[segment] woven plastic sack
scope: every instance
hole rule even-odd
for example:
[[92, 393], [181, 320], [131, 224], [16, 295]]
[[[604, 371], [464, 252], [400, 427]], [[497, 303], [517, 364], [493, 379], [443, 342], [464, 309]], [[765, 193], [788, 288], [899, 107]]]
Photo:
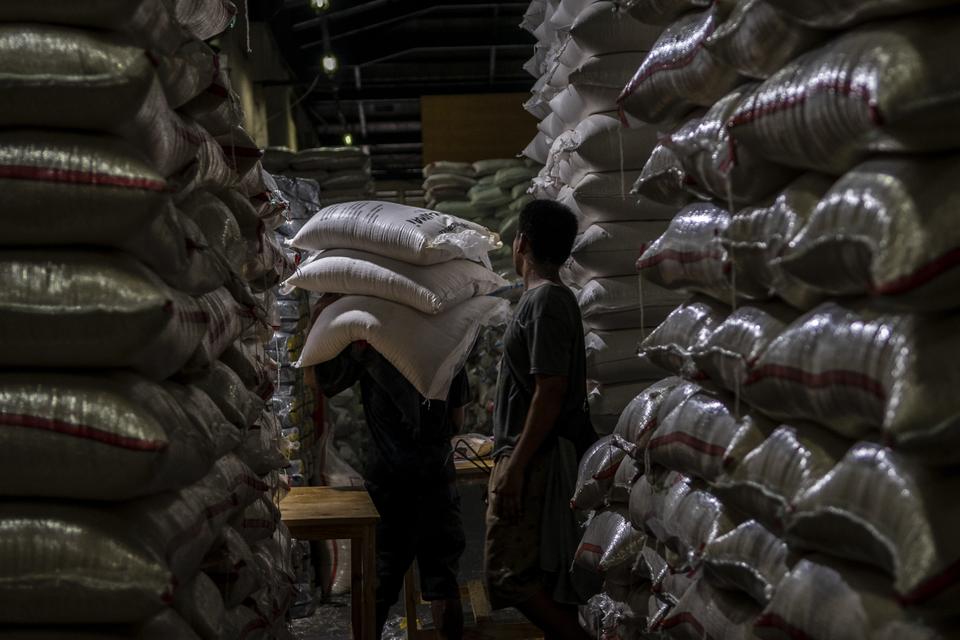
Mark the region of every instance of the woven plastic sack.
[[200, 40], [208, 40], [224, 32], [232, 22], [237, 13], [237, 8], [228, 0], [167, 0], [168, 4], [174, 9], [177, 20], [191, 35]]
[[618, 6], [617, 2], [601, 1], [592, 3], [577, 15], [569, 30], [570, 38], [578, 50], [577, 54], [583, 58], [602, 54], [629, 51], [648, 51], [658, 35], [658, 29], [642, 22]]
[[643, 22], [655, 25], [667, 25], [686, 13], [707, 8], [711, 5], [711, 0], [625, 0], [624, 5], [634, 17]]
[[496, 174], [501, 169], [523, 166], [523, 161], [518, 159], [511, 159], [492, 159], [480, 160], [473, 163], [474, 174], [477, 179]]
[[791, 543], [878, 567], [894, 578], [894, 587], [905, 603], [916, 605], [955, 601], [957, 590], [953, 567], [960, 556], [960, 540], [952, 504], [960, 484], [952, 474], [932, 471], [921, 462], [899, 455], [879, 445], [863, 443], [854, 446], [826, 477], [797, 497], [787, 524], [787, 538]]
[[810, 173], [801, 176], [776, 197], [772, 204], [742, 209], [733, 215], [721, 239], [733, 263], [738, 293], [750, 299], [763, 299], [775, 294], [797, 309], [808, 310], [820, 302], [820, 296], [813, 289], [785, 271], [776, 259], [801, 229], [833, 181], [824, 175]]
[[[0, 416], [2, 448], [2, 493], [7, 496], [53, 497], [96, 500], [122, 500], [186, 486], [202, 478], [216, 460], [220, 425], [213, 423], [197, 429], [181, 405], [160, 386], [132, 374], [98, 375], [79, 375], [19, 372], [0, 375]], [[35, 481], [39, 473], [45, 478], [44, 483]]]
[[189, 117], [208, 133], [213, 136], [219, 136], [228, 135], [233, 131], [244, 126], [244, 111], [240, 96], [233, 90], [228, 73], [229, 67], [226, 60], [221, 57], [221, 69], [214, 78], [214, 82], [209, 89], [182, 107], [178, 111]]
[[255, 472], [264, 476], [270, 472], [285, 467], [287, 462], [280, 449], [281, 437], [281, 424], [276, 415], [266, 411], [246, 433], [243, 441], [236, 452], [237, 456]]
[[129, 256], [113, 253], [47, 250], [42, 253], [7, 251], [0, 258], [0, 344], [0, 360], [5, 367], [41, 367], [70, 368], [129, 367], [155, 379], [166, 378], [184, 365], [198, 345], [207, 325], [207, 319], [193, 300], [170, 289], [148, 270]]
[[829, 36], [827, 32], [814, 30], [796, 23], [766, 0], [738, 0], [727, 18], [703, 44], [720, 61], [732, 67], [746, 77], [761, 79], [767, 78], [799, 55], [819, 44]]
[[[865, 640], [882, 637], [891, 630], [903, 632], [909, 629], [907, 613], [896, 600], [883, 577], [862, 567], [835, 561], [814, 555], [799, 561], [779, 584], [776, 594], [755, 625], [756, 636], [764, 640], [787, 640], [799, 637], [814, 637], [824, 640]], [[892, 637], [918, 640], [926, 636], [902, 635], [896, 634]]]
[[817, 422], [848, 438], [860, 438], [882, 428], [887, 440], [899, 448], [924, 453], [930, 462], [946, 462], [957, 458], [949, 444], [957, 437], [956, 410], [949, 398], [956, 383], [952, 365], [958, 333], [956, 318], [883, 313], [826, 303], [796, 321], [770, 345], [753, 368], [742, 390], [749, 404], [780, 420], [803, 419]]
[[694, 379], [699, 377], [692, 357], [726, 319], [729, 314], [729, 308], [724, 305], [703, 297], [694, 297], [677, 308], [655, 329], [644, 339], [640, 346], [640, 352], [654, 364], [671, 373]]
[[626, 407], [619, 418], [613, 434], [629, 444], [628, 451], [632, 456], [640, 456], [646, 447], [647, 441], [657, 425], [657, 417], [662, 403], [668, 393], [681, 382], [679, 378], [671, 377], [660, 381], [648, 387], [639, 393]]
[[331, 193], [342, 191], [346, 192], [349, 191], [364, 193], [371, 191], [371, 179], [368, 172], [351, 170], [329, 173], [321, 182], [321, 189], [326, 191], [328, 199]]
[[957, 104], [957, 79], [943, 69], [942, 60], [949, 54], [960, 32], [960, 21], [953, 16], [931, 16], [871, 24], [842, 35], [784, 67], [739, 107], [728, 123], [733, 138], [769, 160], [804, 169], [841, 174], [875, 152], [928, 152], [955, 148], [960, 141], [950, 129]]
[[735, 69], [719, 61], [704, 47], [704, 43], [714, 32], [723, 19], [717, 6], [702, 12], [689, 14], [680, 18], [665, 30], [621, 93], [618, 102], [622, 117], [630, 117], [645, 123], [661, 123], [679, 120], [697, 106], [708, 107], [732, 90], [741, 79]]
[[624, 86], [643, 59], [645, 54], [641, 51], [627, 51], [597, 56], [589, 59], [572, 71], [569, 77], [569, 86], [550, 101], [551, 110], [564, 122], [576, 123], [593, 114], [615, 111], [617, 97]]
[[618, 468], [613, 480], [613, 484], [608, 495], [608, 501], [612, 504], [619, 504], [626, 505], [629, 501], [630, 492], [637, 479], [643, 472], [643, 463], [630, 456], [626, 456], [623, 460]]
[[423, 174], [424, 178], [429, 178], [436, 174], [457, 175], [473, 178], [476, 174], [472, 164], [463, 162], [440, 161], [436, 161], [429, 164], [423, 168]]
[[507, 190], [512, 189], [515, 185], [528, 182], [537, 175], [538, 170], [533, 168], [524, 166], [525, 167], [507, 168], [499, 170], [495, 175], [494, 185], [502, 189]]
[[[655, 127], [645, 126], [624, 128], [614, 114], [595, 114], [582, 121], [575, 129], [569, 143], [564, 148], [560, 155], [561, 163], [558, 176], [566, 185], [577, 185], [588, 173], [634, 170], [641, 170], [657, 142], [657, 133]], [[623, 195], [627, 193], [629, 185], [625, 184], [620, 193]]]
[[822, 29], [843, 29], [876, 18], [908, 14], [953, 4], [948, 0], [845, 0], [837, 2], [819, 0], [814, 2], [798, 4], [789, 0], [767, 0], [772, 5], [799, 23]]
[[591, 416], [597, 434], [609, 434], [613, 432], [622, 412], [631, 401], [641, 392], [651, 384], [651, 380], [644, 380], [617, 384], [599, 385], [588, 394], [588, 399]]
[[206, 331], [199, 344], [195, 355], [191, 362], [191, 368], [201, 367], [211, 364], [255, 322], [253, 311], [240, 305], [226, 288], [221, 288], [213, 292], [199, 298], [197, 302], [206, 320]]
[[662, 206], [675, 213], [677, 208], [683, 207], [698, 198], [685, 188], [687, 177], [675, 153], [664, 144], [660, 142], [653, 150], [642, 170], [631, 184], [630, 193]]
[[642, 278], [655, 285], [669, 289], [683, 289], [708, 295], [718, 300], [729, 303], [734, 299], [734, 289], [730, 276], [729, 257], [720, 239], [730, 220], [730, 214], [723, 208], [709, 203], [690, 204], [677, 214], [664, 234], [645, 249], [636, 264]]
[[384, 357], [428, 399], [445, 399], [453, 376], [465, 360], [480, 327], [502, 322], [508, 303], [502, 299], [486, 296], [471, 299], [444, 313], [430, 316], [393, 302], [362, 296], [347, 296], [325, 308], [312, 328], [297, 366], [309, 366], [333, 359], [351, 343], [360, 340], [366, 341]]
[[432, 172], [424, 181], [423, 188], [427, 191], [435, 189], [455, 189], [465, 191], [476, 185], [476, 180], [468, 174]]
[[846, 174], [827, 192], [802, 229], [791, 241], [781, 260], [782, 267], [789, 273], [823, 293], [833, 296], [882, 296], [886, 305], [912, 310], [942, 310], [956, 307], [960, 302], [955, 292], [960, 281], [955, 265], [960, 239], [952, 222], [953, 203], [951, 196], [960, 177], [960, 160], [955, 157], [905, 158], [869, 160]]
[[232, 452], [241, 441], [241, 433], [239, 429], [228, 421], [211, 398], [203, 391], [197, 387], [190, 385], [183, 385], [166, 380], [162, 385], [165, 391], [178, 402], [193, 425], [195, 430], [205, 435], [206, 439], [211, 443], [208, 455], [212, 455], [218, 459]]
[[191, 581], [177, 589], [174, 600], [173, 607], [203, 640], [218, 640], [222, 637], [225, 612], [224, 602], [217, 585], [205, 574], [200, 572]]
[[468, 195], [471, 204], [477, 208], [495, 209], [509, 204], [511, 200], [510, 193], [494, 185], [477, 185], [469, 190]]
[[568, 266], [572, 280], [583, 287], [592, 278], [601, 277], [631, 275], [635, 273], [635, 262], [644, 244], [657, 238], [667, 227], [667, 222], [606, 222], [592, 225], [576, 238]]
[[629, 221], [641, 220], [646, 221], [670, 220], [676, 212], [674, 208], [631, 195], [630, 190], [638, 175], [637, 171], [588, 173], [573, 187], [564, 188], [558, 195], [558, 201], [567, 206], [577, 215], [581, 232], [586, 231], [592, 224], [604, 222]]
[[227, 265], [237, 274], [241, 273], [247, 258], [248, 247], [243, 237], [239, 224], [228, 206], [220, 199], [209, 192], [201, 190], [193, 193], [181, 206], [182, 211], [196, 223], [203, 233], [206, 240], [212, 249], [222, 256]]
[[575, 492], [571, 499], [571, 507], [585, 511], [590, 511], [602, 507], [606, 502], [609, 493], [613, 485], [615, 475], [626, 455], [626, 451], [620, 446], [618, 441], [612, 436], [606, 436], [598, 440], [584, 455], [580, 462]]
[[241, 429], [245, 429], [254, 423], [263, 408], [263, 402], [251, 392], [247, 390], [239, 376], [229, 367], [220, 361], [215, 361], [211, 366], [209, 370], [202, 375], [193, 378], [189, 381], [212, 399], [226, 419]]
[[388, 203], [372, 201], [361, 201], [328, 207], [312, 218], [291, 243], [297, 248], [318, 250], [334, 248], [363, 250], [414, 264], [429, 265], [458, 258], [483, 259], [489, 251], [500, 247], [496, 234], [470, 222], [432, 211]]
[[748, 83], [740, 86], [717, 101], [702, 117], [689, 120], [660, 142], [674, 153], [684, 172], [684, 187], [705, 200], [714, 199], [735, 207], [758, 202], [787, 185], [796, 175], [796, 170], [770, 163], [754, 154], [748, 147], [738, 146], [731, 139], [726, 127], [727, 120], [734, 112], [757, 88], [758, 84]]
[[719, 386], [736, 394], [740, 392], [752, 365], [766, 349], [797, 317], [797, 312], [783, 305], [757, 303], [750, 306], [740, 307], [714, 327], [712, 331], [689, 352], [695, 371], [705, 376]]
[[789, 551], [785, 542], [754, 520], [748, 520], [731, 531], [716, 538], [707, 545], [703, 558], [706, 579], [717, 587], [741, 592], [761, 606], [765, 606], [773, 597], [777, 586], [789, 571]]
[[224, 527], [217, 544], [203, 561], [203, 572], [213, 580], [220, 592], [225, 606], [231, 608], [244, 601], [260, 587], [257, 562], [249, 545], [237, 531], [228, 525]]
[[465, 260], [456, 260], [432, 266], [417, 266], [359, 251], [334, 250], [322, 252], [316, 259], [302, 265], [284, 285], [298, 287], [310, 291], [372, 296], [406, 305], [421, 312], [431, 314], [442, 313], [475, 296], [488, 294], [506, 285], [506, 281], [481, 265]]
[[175, 109], [184, 105], [211, 86], [211, 77], [216, 76], [220, 63], [217, 54], [205, 42], [192, 41], [186, 43], [172, 55], [159, 57], [155, 62], [157, 75], [163, 87], [168, 104]]
[[644, 546], [645, 536], [631, 526], [623, 510], [615, 509], [597, 513], [588, 524], [575, 556], [574, 565], [588, 571], [602, 575], [607, 582], [622, 584], [631, 584], [631, 569], [636, 556]]
[[711, 482], [719, 478], [726, 468], [737, 464], [750, 452], [762, 443], [773, 430], [771, 425], [761, 417], [747, 415], [741, 418], [737, 417], [730, 402], [712, 396], [706, 393], [700, 393], [689, 398], [666, 416], [658, 425], [652, 434], [645, 450], [646, 469], [657, 465]]
[[602, 383], [612, 384], [649, 379], [655, 379], [661, 375], [660, 370], [647, 359], [638, 355], [638, 345], [644, 334], [643, 330], [637, 329], [614, 331], [594, 331], [585, 336], [587, 379]]
[[248, 506], [242, 511], [237, 512], [231, 520], [231, 525], [246, 541], [251, 546], [260, 541], [271, 538], [280, 522], [280, 511], [267, 496], [262, 496]]
[[733, 515], [714, 494], [702, 489], [693, 489], [683, 496], [670, 513], [670, 517], [663, 523], [667, 533], [666, 543], [680, 555], [674, 568], [679, 570], [699, 567], [705, 548], [714, 540], [735, 528], [736, 522]]
[[688, 493], [693, 490], [692, 481], [689, 477], [674, 471], [669, 473], [662, 478], [662, 482], [657, 483], [648, 475], [641, 476], [636, 482], [631, 492], [629, 503], [629, 517], [634, 527], [640, 531], [648, 531], [658, 540], [666, 544], [672, 543], [671, 536], [667, 529], [667, 524], [673, 517], [673, 513]]
[[225, 632], [224, 637], [243, 638], [247, 640], [265, 640], [269, 639], [268, 630], [270, 625], [265, 618], [246, 605], [239, 605], [227, 610], [224, 624]]
[[668, 638], [678, 640], [700, 640], [707, 638], [730, 640], [753, 640], [753, 623], [762, 611], [758, 605], [739, 593], [715, 588], [708, 581], [701, 577], [685, 593], [659, 624], [656, 628]]
[[215, 191], [236, 189], [240, 178], [227, 161], [224, 151], [220, 144], [203, 128], [194, 123], [189, 127], [188, 132], [191, 137], [197, 144], [194, 160], [186, 169], [175, 177], [175, 183], [179, 192], [178, 199], [182, 198], [195, 190], [206, 189]]
[[637, 275], [611, 278], [599, 278], [591, 281], [577, 294], [585, 324], [593, 330], [614, 330], [656, 325], [664, 320], [669, 313], [684, 299], [683, 295], [648, 283], [640, 284]]

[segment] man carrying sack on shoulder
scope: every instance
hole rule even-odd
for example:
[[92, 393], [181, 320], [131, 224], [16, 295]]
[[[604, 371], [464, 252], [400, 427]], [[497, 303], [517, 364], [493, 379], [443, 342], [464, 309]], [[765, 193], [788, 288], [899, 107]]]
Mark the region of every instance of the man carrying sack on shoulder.
[[576, 297], [560, 280], [559, 271], [570, 255], [578, 227], [575, 215], [560, 203], [540, 200], [528, 204], [521, 213], [513, 249], [515, 269], [523, 279], [525, 291], [505, 334], [494, 417], [494, 467], [489, 486], [486, 546], [486, 573], [491, 602], [494, 608], [516, 607], [549, 638], [580, 640], [590, 637], [579, 627], [575, 606], [583, 602], [571, 580], [570, 569], [579, 539], [579, 529], [569, 502], [575, 488], [578, 460], [596, 439], [590, 420], [586, 396], [586, 361], [582, 320]]

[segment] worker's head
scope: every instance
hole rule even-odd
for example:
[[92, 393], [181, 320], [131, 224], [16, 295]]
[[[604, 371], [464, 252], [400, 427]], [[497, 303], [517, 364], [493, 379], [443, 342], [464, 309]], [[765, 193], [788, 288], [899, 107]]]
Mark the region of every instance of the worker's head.
[[578, 228], [578, 223], [575, 215], [567, 206], [551, 200], [534, 200], [524, 207], [519, 216], [517, 233], [513, 246], [514, 263], [519, 275], [524, 275], [525, 262], [535, 268], [557, 269], [567, 262], [570, 256]]

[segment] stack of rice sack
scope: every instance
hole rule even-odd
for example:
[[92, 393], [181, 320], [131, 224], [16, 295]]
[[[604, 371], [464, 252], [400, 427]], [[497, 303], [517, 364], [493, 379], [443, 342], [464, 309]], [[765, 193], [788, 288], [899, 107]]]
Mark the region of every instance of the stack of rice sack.
[[[952, 270], [958, 243], [947, 216], [959, 193], [954, 174], [960, 131], [951, 117], [960, 80], [941, 63], [957, 49], [960, 15], [944, 1], [819, 3], [745, 0], [728, 3], [634, 3], [652, 21], [673, 21], [620, 96], [625, 121], [657, 122], [663, 135], [635, 187], [637, 193], [678, 208], [667, 232], [646, 248], [637, 265], [645, 282], [692, 295], [642, 342], [645, 356], [674, 375], [637, 396], [620, 418], [606, 460], [624, 454], [610, 487], [605, 463], [584, 460], [581, 486], [607, 495], [583, 506], [618, 512], [624, 461], [635, 463], [641, 474], [629, 489], [626, 514], [645, 547], [630, 573], [634, 580], [653, 548], [667, 568], [645, 612], [645, 630], [672, 638], [956, 638], [957, 522], [947, 496], [955, 489], [958, 457], [953, 448], [960, 405], [953, 398], [958, 299]], [[583, 613], [589, 627], [610, 634], [631, 618], [633, 602], [606, 588]], [[585, 536], [584, 552], [622, 548], [621, 537], [605, 533], [600, 543]]]
[[[5, 97], [0, 106], [0, 214], [4, 230], [0, 267], [0, 433], [3, 455], [0, 509], [0, 551], [5, 567], [0, 585], [0, 636], [74, 638], [82, 636], [195, 638], [281, 637], [290, 594], [289, 538], [278, 524], [275, 496], [281, 489], [276, 420], [263, 401], [269, 395], [265, 362], [259, 360], [271, 301], [268, 291], [290, 268], [270, 229], [281, 221], [285, 206], [257, 162], [257, 150], [241, 128], [242, 117], [221, 60], [203, 40], [223, 32], [234, 16], [230, 2], [107, 1], [77, 11], [73, 1], [13, 2], [0, 5], [0, 81]], [[242, 586], [233, 580], [233, 561], [244, 563]]]
[[270, 147], [264, 151], [264, 166], [272, 173], [291, 178], [302, 178], [315, 181], [320, 185], [321, 203], [325, 206], [370, 197], [374, 192], [374, 183], [371, 172], [371, 159], [364, 147], [320, 147], [294, 152], [284, 147]]
[[595, 384], [591, 397], [594, 426], [602, 433], [610, 433], [625, 405], [658, 375], [649, 364], [636, 358], [637, 343], [681, 300], [676, 295], [652, 284], [639, 286], [634, 265], [644, 246], [662, 233], [675, 210], [650, 199], [629, 194], [657, 140], [657, 127], [641, 125], [623, 129], [617, 111], [617, 98], [628, 80], [645, 58], [661, 28], [644, 23], [619, 3], [568, 0], [532, 3], [523, 25], [538, 38], [536, 53], [525, 68], [539, 78], [525, 107], [540, 121], [540, 132], [523, 154], [545, 166], [533, 185], [532, 196], [557, 200], [573, 209], [580, 222], [580, 232], [563, 279], [577, 292], [588, 335], [588, 375]]

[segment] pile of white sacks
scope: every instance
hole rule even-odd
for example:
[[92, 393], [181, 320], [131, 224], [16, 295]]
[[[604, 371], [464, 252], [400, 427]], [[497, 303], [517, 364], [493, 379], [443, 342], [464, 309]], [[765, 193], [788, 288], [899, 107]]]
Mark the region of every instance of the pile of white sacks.
[[324, 206], [367, 198], [374, 194], [375, 187], [371, 172], [372, 168], [370, 156], [365, 147], [354, 147], [324, 147], [310, 148], [295, 152], [285, 147], [268, 147], [264, 152], [263, 163], [265, 168], [274, 174], [314, 181], [320, 186], [320, 203]]
[[289, 535], [280, 523], [276, 502], [285, 485], [277, 470], [283, 465], [276, 418], [268, 405], [270, 370], [262, 356], [272, 304], [271, 287], [289, 274], [293, 266], [270, 230], [282, 223], [286, 206], [257, 160], [259, 151], [241, 127], [243, 116], [225, 70], [229, 64], [203, 41], [224, 32], [236, 13], [232, 3], [155, 0], [97, 2], [79, 12], [74, 1], [27, 2], [15, 0], [0, 5], [0, 75], [5, 97], [0, 103], [0, 223], [4, 228], [0, 266], [0, 494], [0, 624], [2, 637], [125, 637], [197, 640], [287, 637], [285, 614], [292, 597]]
[[[954, 398], [958, 297], [954, 275], [960, 237], [949, 217], [960, 190], [954, 174], [960, 131], [954, 120], [960, 79], [941, 62], [960, 48], [960, 16], [945, 0], [813, 3], [760, 0], [718, 2], [637, 0], [620, 9], [662, 33], [618, 93], [626, 169], [631, 132], [655, 128], [658, 140], [632, 187], [642, 206], [650, 199], [673, 211], [668, 229], [638, 251], [643, 292], [653, 285], [690, 296], [642, 340], [639, 353], [672, 375], [641, 391], [622, 413], [612, 435], [600, 441], [582, 462], [574, 505], [592, 513], [575, 565], [603, 577], [604, 587], [581, 612], [582, 623], [599, 638], [928, 639], [957, 637], [957, 512], [949, 497], [956, 490], [958, 403]], [[530, 13], [560, 14], [583, 2], [534, 2]]]

